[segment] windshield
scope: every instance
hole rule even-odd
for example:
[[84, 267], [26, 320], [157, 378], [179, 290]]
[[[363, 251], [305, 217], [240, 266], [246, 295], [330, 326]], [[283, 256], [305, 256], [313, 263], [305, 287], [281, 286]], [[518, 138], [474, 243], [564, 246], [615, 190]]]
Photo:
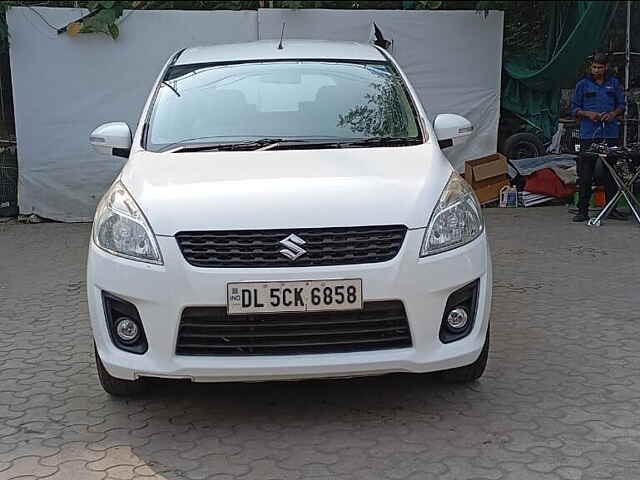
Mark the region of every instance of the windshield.
[[390, 137], [420, 140], [420, 133], [416, 116], [401, 79], [388, 63], [343, 63], [315, 61], [280, 61], [226, 65], [186, 65], [172, 67], [159, 87], [151, 115], [147, 132], [146, 148], [152, 151], [161, 151], [176, 145], [194, 145], [214, 142], [231, 143], [273, 138], [288, 140], [351, 140]]

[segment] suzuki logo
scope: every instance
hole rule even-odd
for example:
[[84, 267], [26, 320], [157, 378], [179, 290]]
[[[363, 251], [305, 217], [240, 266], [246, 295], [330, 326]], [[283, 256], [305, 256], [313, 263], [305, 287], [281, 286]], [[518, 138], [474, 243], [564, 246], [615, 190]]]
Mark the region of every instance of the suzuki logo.
[[288, 258], [292, 261], [294, 261], [298, 258], [307, 253], [308, 252], [299, 246], [304, 245], [306, 242], [296, 235], [292, 234], [287, 237], [279, 242], [282, 246], [287, 247], [279, 251], [279, 252]]

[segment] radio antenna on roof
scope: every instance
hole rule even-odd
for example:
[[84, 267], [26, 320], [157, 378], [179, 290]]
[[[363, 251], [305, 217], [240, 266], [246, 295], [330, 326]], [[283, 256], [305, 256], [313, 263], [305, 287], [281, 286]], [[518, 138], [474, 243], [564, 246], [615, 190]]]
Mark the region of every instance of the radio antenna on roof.
[[283, 48], [283, 39], [285, 27], [286, 23], [284, 22], [283, 21], [281, 36], [279, 44], [277, 48], [280, 50], [284, 49]]

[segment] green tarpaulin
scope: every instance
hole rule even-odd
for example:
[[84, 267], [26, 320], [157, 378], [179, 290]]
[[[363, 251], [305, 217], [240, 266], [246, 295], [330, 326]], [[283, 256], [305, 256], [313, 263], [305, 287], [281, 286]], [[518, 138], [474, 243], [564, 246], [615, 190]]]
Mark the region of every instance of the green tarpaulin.
[[590, 1], [576, 1], [574, 2], [553, 2], [553, 7], [549, 8], [546, 23], [546, 45], [543, 53], [538, 56], [512, 56], [504, 59], [504, 70], [501, 100], [503, 108], [521, 116], [540, 130], [545, 140], [550, 140], [556, 129], [559, 116], [560, 90], [570, 80], [574, 79], [577, 71], [589, 55], [600, 46], [618, 2]]

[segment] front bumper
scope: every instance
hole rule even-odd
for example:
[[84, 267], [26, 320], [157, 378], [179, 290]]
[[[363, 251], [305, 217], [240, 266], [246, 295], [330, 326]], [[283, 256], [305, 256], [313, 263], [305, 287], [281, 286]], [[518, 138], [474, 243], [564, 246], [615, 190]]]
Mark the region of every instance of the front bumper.
[[[186, 378], [196, 381], [247, 381], [371, 375], [395, 372], [409, 372], [420, 373], [454, 368], [470, 364], [477, 359], [483, 346], [488, 326], [491, 304], [491, 262], [485, 233], [469, 244], [451, 251], [425, 258], [418, 258], [425, 229], [408, 230], [400, 253], [389, 262], [360, 265], [266, 269], [214, 269], [193, 267], [185, 261], [174, 237], [157, 237], [165, 264], [157, 266], [115, 257], [90, 244], [87, 268], [87, 290], [92, 329], [98, 352], [107, 371], [113, 376], [124, 379], [134, 379], [140, 377]], [[226, 283], [231, 282], [248, 282], [329, 279], [362, 278], [364, 301], [387, 300], [401, 300], [404, 304], [412, 336], [412, 348], [362, 352], [300, 355], [219, 357], [207, 356], [181, 356], [174, 354], [181, 314], [184, 308], [192, 306], [222, 306], [226, 304]], [[148, 351], [143, 356], [126, 352], [115, 347], [108, 332], [102, 300], [103, 290], [135, 304], [140, 314], [149, 345]], [[480, 279], [476, 319], [470, 335], [445, 345], [439, 340], [439, 329], [447, 299], [452, 292], [475, 279]]]

